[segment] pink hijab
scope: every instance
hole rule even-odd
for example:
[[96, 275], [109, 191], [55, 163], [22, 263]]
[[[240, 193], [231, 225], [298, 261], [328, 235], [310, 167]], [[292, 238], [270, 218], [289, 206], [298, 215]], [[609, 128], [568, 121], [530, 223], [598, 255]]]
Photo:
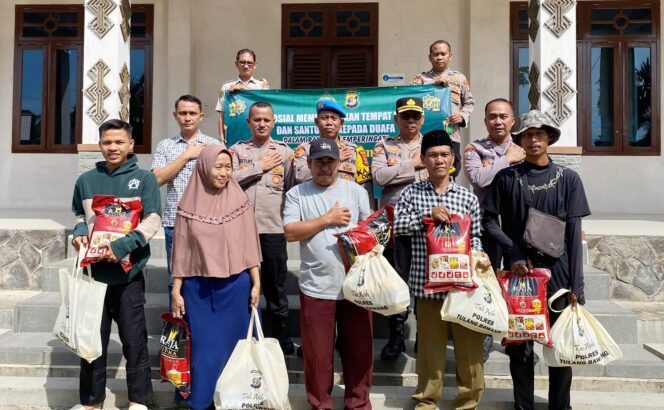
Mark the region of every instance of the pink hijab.
[[231, 156], [231, 153], [220, 145], [209, 145], [202, 150], [198, 158], [195, 171], [191, 177], [178, 207], [174, 233], [171, 267], [174, 277], [204, 276], [225, 278], [260, 264], [261, 256], [257, 227], [254, 214], [249, 200], [235, 179], [231, 176], [226, 186], [220, 189], [214, 188], [209, 181], [211, 172], [219, 155], [224, 152]]

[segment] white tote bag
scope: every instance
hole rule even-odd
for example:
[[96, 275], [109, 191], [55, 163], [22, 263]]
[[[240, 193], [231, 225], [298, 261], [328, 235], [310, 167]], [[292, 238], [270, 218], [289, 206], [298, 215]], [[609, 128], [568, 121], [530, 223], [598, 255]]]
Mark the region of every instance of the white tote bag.
[[[289, 381], [284, 356], [277, 339], [264, 337], [262, 329], [256, 308], [252, 307], [251, 317], [246, 339], [242, 339], [238, 342], [216, 384], [214, 395], [215, 408], [231, 410], [240, 409], [282, 410], [290, 410], [290, 405], [288, 397]], [[258, 341], [251, 336], [255, 325], [257, 331]]]
[[504, 336], [508, 330], [508, 309], [499, 284], [492, 268], [479, 269], [477, 265], [481, 256], [480, 252], [473, 251], [471, 256], [473, 266], [472, 274], [479, 287], [472, 291], [450, 290], [445, 298], [441, 312], [442, 320], [454, 322], [475, 331], [500, 337]]
[[[562, 310], [561, 314], [551, 329], [551, 336], [553, 348], [544, 348], [544, 355], [547, 365], [553, 367], [563, 367], [585, 365], [604, 365], [622, 357], [622, 351], [598, 320], [591, 315], [585, 307], [580, 304], [574, 305], [570, 304]], [[549, 299], [549, 308], [555, 312], [560, 312], [551, 308], [553, 301], [559, 297], [571, 291], [562, 288]]]
[[389, 263], [382, 253], [385, 248], [379, 244], [374, 247], [372, 251], [364, 255], [357, 256], [355, 262], [348, 273], [343, 283], [343, 291], [345, 299], [365, 309], [387, 316], [406, 311], [410, 303], [410, 294], [408, 286]]
[[[80, 357], [90, 362], [102, 355], [102, 349], [100, 329], [107, 285], [94, 280], [90, 274], [89, 268], [81, 268], [80, 261], [85, 255], [86, 249], [81, 245], [75, 264], [71, 270], [64, 268], [59, 271], [60, 282], [61, 304], [53, 332], [69, 349]], [[87, 269], [89, 274], [83, 273]]]

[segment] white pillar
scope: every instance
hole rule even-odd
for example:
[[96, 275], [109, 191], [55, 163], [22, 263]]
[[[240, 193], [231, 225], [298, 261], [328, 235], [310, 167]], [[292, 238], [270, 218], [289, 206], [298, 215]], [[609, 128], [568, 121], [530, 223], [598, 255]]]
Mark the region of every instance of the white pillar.
[[[129, 120], [129, 59], [130, 45], [129, 40], [131, 8], [129, 0], [85, 0], [85, 20], [83, 78], [83, 104], [82, 143], [79, 147], [79, 170], [92, 167], [89, 163], [92, 158], [86, 158], [85, 152], [95, 151], [94, 147], [98, 142], [98, 127], [105, 121], [111, 119]], [[93, 156], [98, 159], [98, 154]]]
[[529, 20], [529, 57], [531, 89], [529, 95], [530, 109], [538, 109], [546, 113], [549, 117], [561, 130], [561, 137], [555, 147], [577, 147], [577, 107], [576, 100], [577, 86], [576, 79], [577, 75], [576, 22], [576, 0], [570, 0], [530, 0], [528, 12]]

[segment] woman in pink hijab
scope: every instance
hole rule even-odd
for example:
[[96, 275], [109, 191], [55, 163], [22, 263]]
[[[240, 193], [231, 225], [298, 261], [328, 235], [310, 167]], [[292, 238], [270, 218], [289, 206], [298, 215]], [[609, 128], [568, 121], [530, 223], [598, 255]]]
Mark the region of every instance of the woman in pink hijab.
[[250, 305], [258, 306], [260, 290], [259, 267], [261, 256], [256, 222], [249, 200], [232, 175], [231, 153], [219, 145], [209, 145], [201, 151], [196, 167], [179, 204], [175, 226], [171, 269], [173, 273], [172, 310], [175, 317], [183, 317], [189, 324], [191, 335], [191, 351], [192, 391], [187, 401], [194, 410], [205, 409], [212, 405], [216, 382], [238, 341], [246, 336], [250, 315]]

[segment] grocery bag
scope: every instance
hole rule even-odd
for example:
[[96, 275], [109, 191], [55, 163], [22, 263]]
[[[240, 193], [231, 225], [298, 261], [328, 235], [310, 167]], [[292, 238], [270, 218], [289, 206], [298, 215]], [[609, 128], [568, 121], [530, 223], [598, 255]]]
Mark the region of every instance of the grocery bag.
[[160, 339], [160, 374], [162, 382], [169, 382], [175, 386], [183, 398], [187, 398], [191, 392], [191, 373], [190, 368], [191, 340], [189, 328], [186, 322], [182, 319], [174, 318], [171, 312], [167, 312], [160, 315], [163, 321], [162, 332]]
[[386, 205], [378, 210], [368, 217], [358, 223], [358, 225], [338, 234], [335, 234], [345, 271], [348, 273], [358, 255], [363, 255], [371, 251], [376, 245], [393, 246], [393, 232], [394, 210], [392, 205]]
[[471, 274], [471, 244], [470, 233], [472, 222], [470, 215], [451, 214], [449, 223], [440, 223], [429, 217], [424, 217], [423, 221], [426, 227], [426, 243], [427, 247], [426, 268], [426, 277], [423, 289], [425, 294], [437, 293], [454, 289], [469, 291], [478, 287]]
[[482, 256], [481, 252], [472, 251], [471, 259], [473, 263], [472, 272], [475, 280], [478, 284], [478, 288], [470, 292], [466, 291], [452, 290], [446, 295], [441, 312], [442, 320], [454, 322], [475, 331], [500, 337], [504, 336], [508, 330], [508, 311], [506, 303], [502, 296], [500, 286], [492, 268], [480, 269], [478, 263]]
[[384, 249], [383, 245], [377, 244], [370, 253], [356, 256], [355, 262], [343, 282], [343, 291], [345, 299], [365, 309], [387, 316], [406, 311], [410, 303], [410, 295], [408, 286], [389, 263], [382, 253]]
[[[238, 342], [216, 384], [214, 395], [215, 408], [231, 410], [240, 409], [282, 410], [290, 410], [290, 405], [288, 397], [289, 381], [284, 357], [277, 339], [264, 337], [262, 329], [256, 308], [252, 306], [251, 317], [246, 339], [242, 339]], [[258, 339], [251, 337], [255, 325]]]
[[[584, 365], [605, 365], [623, 356], [619, 347], [598, 320], [590, 314], [586, 308], [580, 304], [576, 303], [576, 298], [572, 298], [572, 303], [563, 309], [561, 314], [551, 329], [551, 336], [554, 348], [544, 348], [544, 355], [547, 365], [554, 367], [562, 367]], [[549, 306], [552, 311], [558, 312], [551, 307], [553, 300], [571, 291], [562, 288], [549, 299]]]
[[[96, 281], [92, 278], [88, 268], [81, 267], [80, 262], [86, 253], [86, 248], [81, 245], [74, 265], [71, 270], [64, 268], [59, 270], [60, 283], [61, 303], [53, 332], [55, 336], [63, 342], [65, 346], [80, 357], [90, 362], [102, 355], [102, 347], [100, 330], [107, 284]], [[87, 268], [88, 274], [83, 273]]]

